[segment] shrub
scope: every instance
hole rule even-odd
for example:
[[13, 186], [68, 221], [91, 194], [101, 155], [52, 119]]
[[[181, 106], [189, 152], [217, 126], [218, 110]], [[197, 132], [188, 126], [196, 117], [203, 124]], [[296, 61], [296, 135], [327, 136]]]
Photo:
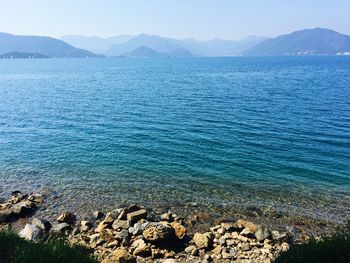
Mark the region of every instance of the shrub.
[[350, 220], [347, 225], [344, 229], [339, 229], [333, 236], [324, 237], [320, 240], [311, 239], [308, 243], [293, 246], [287, 251], [281, 254], [279, 258], [276, 259], [275, 263], [350, 263]]
[[0, 232], [0, 263], [68, 263], [97, 263], [96, 260], [89, 256], [89, 252], [85, 249], [79, 246], [74, 246], [70, 245], [63, 239], [54, 239], [47, 242], [42, 242], [34, 243], [22, 239], [12, 232], [6, 231], [4, 232]]

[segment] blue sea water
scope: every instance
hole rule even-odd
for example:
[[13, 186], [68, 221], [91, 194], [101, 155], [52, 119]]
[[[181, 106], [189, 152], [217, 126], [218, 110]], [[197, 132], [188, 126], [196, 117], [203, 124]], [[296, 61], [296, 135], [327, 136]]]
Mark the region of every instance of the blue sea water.
[[56, 202], [54, 209], [70, 208], [90, 210], [96, 207], [112, 207], [125, 202], [135, 202], [166, 207], [184, 207], [189, 203], [209, 209], [231, 210], [249, 206], [273, 208], [277, 211], [337, 222], [344, 221], [350, 214], [350, 57], [267, 57], [261, 58], [115, 59], [76, 59], [0, 60], [0, 197], [4, 197], [14, 190], [35, 191], [44, 190], [54, 194]]

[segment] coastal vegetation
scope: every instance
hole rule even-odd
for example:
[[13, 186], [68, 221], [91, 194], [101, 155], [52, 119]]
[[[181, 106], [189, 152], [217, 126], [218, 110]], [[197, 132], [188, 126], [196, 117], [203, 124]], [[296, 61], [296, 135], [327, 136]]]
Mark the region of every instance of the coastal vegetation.
[[345, 228], [339, 230], [334, 234], [330, 236], [326, 236], [319, 239], [312, 238], [305, 244], [298, 244], [293, 246], [287, 251], [281, 254], [281, 256], [274, 263], [339, 263], [346, 263], [350, 262], [350, 222], [349, 220]]
[[44, 241], [34, 242], [23, 239], [14, 232], [10, 231], [2, 231], [0, 234], [0, 263], [44, 263], [48, 262], [53, 263], [98, 263], [95, 259], [89, 255], [89, 251], [81, 246], [71, 245], [61, 238], [51, 239], [45, 242]]

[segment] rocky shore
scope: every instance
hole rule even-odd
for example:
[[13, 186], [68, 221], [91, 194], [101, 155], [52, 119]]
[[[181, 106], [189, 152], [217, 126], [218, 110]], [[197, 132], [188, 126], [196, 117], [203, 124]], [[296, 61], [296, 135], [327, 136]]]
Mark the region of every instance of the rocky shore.
[[73, 244], [79, 244], [89, 249], [101, 263], [128, 262], [164, 262], [168, 263], [177, 262], [239, 262], [243, 263], [266, 262], [272, 262], [281, 252], [289, 249], [295, 239], [290, 232], [280, 232], [259, 224], [242, 219], [233, 222], [229, 221], [224, 221], [201, 232], [190, 231], [196, 222], [196, 217], [184, 218], [172, 212], [157, 214], [138, 205], [131, 205], [113, 210], [107, 213], [96, 211], [88, 218], [78, 220], [79, 216], [71, 212], [62, 212], [54, 222], [41, 218], [36, 217], [35, 213], [39, 206], [43, 206], [44, 199], [42, 195], [36, 194], [25, 195], [17, 191], [13, 193], [10, 199], [4, 200], [0, 205], [0, 225], [2, 229], [10, 228], [17, 229], [21, 237], [34, 241], [41, 239], [46, 239], [63, 235]]

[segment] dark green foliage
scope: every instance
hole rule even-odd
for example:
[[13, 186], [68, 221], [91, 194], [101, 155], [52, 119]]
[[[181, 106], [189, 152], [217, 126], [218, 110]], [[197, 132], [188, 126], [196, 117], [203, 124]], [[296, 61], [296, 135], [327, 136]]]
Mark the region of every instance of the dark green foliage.
[[87, 250], [81, 247], [68, 245], [64, 239], [56, 239], [45, 242], [33, 243], [22, 239], [12, 232], [4, 231], [6, 232], [0, 232], [0, 263], [75, 263], [97, 263], [97, 261], [90, 257]]
[[350, 220], [347, 225], [344, 229], [340, 230], [332, 236], [325, 237], [318, 241], [314, 239], [310, 240], [307, 244], [303, 244], [292, 246], [290, 250], [282, 254], [274, 263], [350, 263]]

